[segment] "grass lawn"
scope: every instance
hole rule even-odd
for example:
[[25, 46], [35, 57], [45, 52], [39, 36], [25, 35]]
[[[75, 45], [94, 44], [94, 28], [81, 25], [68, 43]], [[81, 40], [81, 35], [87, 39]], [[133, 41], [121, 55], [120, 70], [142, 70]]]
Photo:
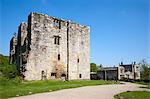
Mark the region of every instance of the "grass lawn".
[[129, 92], [124, 92], [117, 95], [115, 95], [115, 99], [150, 99], [150, 92], [142, 91], [133, 91]]
[[142, 88], [146, 88], [150, 89], [150, 82], [135, 82], [138, 84], [146, 85], [146, 87], [142, 87]]
[[39, 81], [28, 81], [20, 83], [16, 83], [16, 81], [12, 81], [12, 80], [10, 81], [1, 81], [0, 84], [1, 82], [0, 91], [0, 98], [4, 98], [20, 96], [32, 94], [36, 93], [47, 92], [59, 90], [64, 89], [70, 88], [74, 88], [84, 86], [100, 85], [107, 84], [116, 84], [120, 82], [111, 81], [97, 80], [81, 80], [65, 82], [56, 80]]

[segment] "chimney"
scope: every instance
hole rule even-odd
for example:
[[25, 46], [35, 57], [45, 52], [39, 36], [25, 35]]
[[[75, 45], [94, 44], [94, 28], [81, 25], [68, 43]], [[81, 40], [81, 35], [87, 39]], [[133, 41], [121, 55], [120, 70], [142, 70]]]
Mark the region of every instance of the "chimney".
[[121, 65], [123, 65], [123, 62], [121, 62]]

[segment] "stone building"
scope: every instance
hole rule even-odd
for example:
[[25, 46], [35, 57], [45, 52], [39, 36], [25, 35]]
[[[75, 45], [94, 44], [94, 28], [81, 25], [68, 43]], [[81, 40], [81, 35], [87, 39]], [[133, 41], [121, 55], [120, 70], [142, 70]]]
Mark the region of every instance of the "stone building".
[[131, 64], [124, 64], [121, 62], [118, 67], [99, 67], [97, 71], [97, 77], [98, 79], [111, 80], [117, 80], [115, 79], [119, 80], [124, 79], [124, 78], [137, 80], [140, 79], [140, 65], [135, 63], [135, 62]]
[[97, 73], [98, 79], [110, 80], [114, 80], [118, 79], [119, 73], [118, 75], [119, 68], [117, 67], [101, 67], [100, 69], [99, 67]]
[[137, 79], [135, 80], [140, 79], [140, 65], [135, 63], [135, 62], [131, 64], [123, 64], [123, 62], [121, 62], [121, 64], [119, 66], [124, 68], [124, 76], [122, 76], [122, 77], [130, 79]]
[[64, 78], [68, 80], [83, 79], [90, 79], [90, 28], [87, 26], [82, 25], [74, 22], [56, 18], [43, 14], [35, 13], [31, 13], [28, 17], [28, 21], [27, 23], [23, 22], [20, 24], [18, 31], [18, 37], [13, 37], [10, 43], [10, 63], [16, 63], [18, 69], [24, 80], [32, 80], [53, 79], [60, 79]]

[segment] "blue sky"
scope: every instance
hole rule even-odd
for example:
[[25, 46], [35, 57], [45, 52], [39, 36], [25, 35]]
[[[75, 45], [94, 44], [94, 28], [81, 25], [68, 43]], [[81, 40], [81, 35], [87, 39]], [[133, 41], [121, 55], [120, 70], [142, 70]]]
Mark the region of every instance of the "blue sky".
[[27, 21], [27, 18], [30, 12], [38, 12], [46, 14], [60, 18], [72, 20], [79, 23], [91, 26], [91, 31], [90, 36], [91, 34], [90, 43], [91, 41], [90, 50], [90, 60], [98, 65], [102, 64], [106, 66], [112, 66], [118, 64], [121, 60], [125, 63], [130, 63], [134, 61], [138, 62], [143, 59], [150, 61], [150, 31], [149, 26], [150, 28], [149, 19], [150, 5], [149, 0], [1, 0], [0, 3], [0, 53], [5, 55], [9, 55], [9, 42], [15, 31], [16, 33], [19, 25], [22, 21]]

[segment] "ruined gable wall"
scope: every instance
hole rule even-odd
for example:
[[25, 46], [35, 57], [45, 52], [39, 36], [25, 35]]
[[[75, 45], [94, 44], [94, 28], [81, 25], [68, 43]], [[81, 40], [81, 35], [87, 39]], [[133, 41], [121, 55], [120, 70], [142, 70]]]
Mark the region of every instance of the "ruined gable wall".
[[14, 35], [10, 41], [10, 50], [9, 63], [11, 64], [16, 62], [16, 49], [17, 41], [16, 34], [14, 34]]
[[21, 64], [25, 64], [24, 61], [25, 61], [25, 57], [23, 57], [27, 54], [25, 53], [26, 51], [25, 45], [27, 44], [25, 44], [26, 40], [25, 40], [27, 36], [27, 32], [28, 34], [27, 30], [28, 26], [27, 23], [22, 22], [19, 26], [18, 29], [17, 45], [17, 54], [16, 52], [17, 58], [17, 68], [20, 72], [20, 69], [22, 73], [22, 67], [23, 65]]

